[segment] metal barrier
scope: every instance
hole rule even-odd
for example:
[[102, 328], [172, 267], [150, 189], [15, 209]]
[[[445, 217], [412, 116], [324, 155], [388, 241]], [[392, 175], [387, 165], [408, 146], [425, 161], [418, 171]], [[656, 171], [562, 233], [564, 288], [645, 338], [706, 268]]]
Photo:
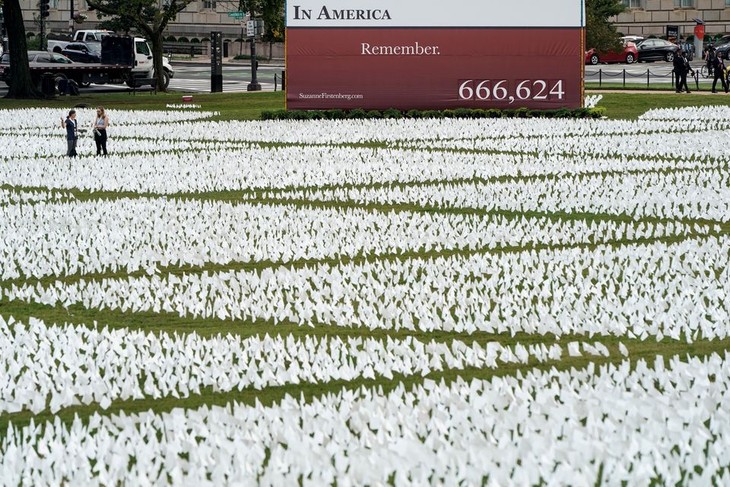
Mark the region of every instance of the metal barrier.
[[285, 91], [286, 87], [285, 82], [285, 71], [282, 71], [281, 76], [277, 73], [274, 74], [274, 91], [277, 91], [278, 87], [279, 81], [281, 82], [281, 91]]
[[[665, 79], [670, 78], [672, 86], [676, 86], [674, 70], [667, 74], [661, 74], [653, 73], [647, 68], [646, 73], [638, 74], [628, 73], [626, 69], [624, 69], [619, 73], [605, 73], [600, 68], [597, 74], [599, 87], [602, 87], [604, 82], [604, 76], [607, 78], [615, 78], [622, 77], [622, 87], [626, 88], [627, 83], [626, 81], [627, 77], [634, 78], [646, 78], [646, 86], [648, 90], [651, 84], [651, 80], [659, 78]], [[696, 89], [699, 90], [699, 73], [696, 69], [692, 77], [695, 81]], [[585, 79], [586, 82], [596, 81], [590, 78], [597, 76], [586, 74]], [[629, 83], [632, 84], [638, 85], [638, 83]]]

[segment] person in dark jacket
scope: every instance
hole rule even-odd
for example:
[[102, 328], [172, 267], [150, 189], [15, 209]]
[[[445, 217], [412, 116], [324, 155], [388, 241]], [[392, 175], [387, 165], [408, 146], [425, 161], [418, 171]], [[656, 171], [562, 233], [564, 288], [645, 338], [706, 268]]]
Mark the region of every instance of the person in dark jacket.
[[726, 79], [726, 75], [725, 66], [722, 58], [720, 55], [716, 55], [712, 60], [714, 78], [712, 88], [712, 93], [717, 93], [716, 88], [717, 81], [720, 80], [725, 93], [728, 93], [728, 85]]
[[691, 93], [687, 84], [687, 74], [692, 70], [683, 51], [681, 49], [674, 58], [673, 63], [674, 71], [676, 79], [676, 93], [680, 93], [684, 91]]
[[76, 147], [78, 138], [78, 130], [76, 118], [76, 110], [70, 110], [66, 119], [65, 120], [61, 119], [62, 127], [66, 128], [67, 136], [67, 156], [72, 157], [77, 157]]
[[695, 77], [695, 73], [691, 66], [690, 61], [690, 55], [687, 50], [683, 50], [681, 55], [684, 65], [684, 88], [687, 93], [691, 93], [688, 87], [687, 82], [687, 76]]

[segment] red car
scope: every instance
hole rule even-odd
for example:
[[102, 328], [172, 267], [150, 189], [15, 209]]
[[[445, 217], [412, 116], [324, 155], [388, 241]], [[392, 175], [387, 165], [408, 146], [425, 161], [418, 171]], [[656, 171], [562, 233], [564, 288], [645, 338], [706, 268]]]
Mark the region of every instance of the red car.
[[598, 52], [594, 47], [585, 53], [585, 63], [588, 64], [596, 65], [600, 63], [622, 63], [633, 64], [638, 58], [638, 51], [635, 44], [631, 42], [627, 42], [622, 50], [618, 51]]

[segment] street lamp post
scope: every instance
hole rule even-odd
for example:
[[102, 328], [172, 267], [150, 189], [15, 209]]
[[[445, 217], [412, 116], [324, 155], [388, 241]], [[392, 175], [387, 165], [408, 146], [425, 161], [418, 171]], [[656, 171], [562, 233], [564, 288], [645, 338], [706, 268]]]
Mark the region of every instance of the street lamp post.
[[251, 81], [247, 87], [247, 91], [261, 91], [261, 86], [257, 79], [257, 64], [258, 66], [256, 51], [256, 39], [258, 32], [258, 27], [254, 12], [251, 12], [251, 22], [253, 22], [253, 30], [252, 35], [250, 40], [251, 44]]

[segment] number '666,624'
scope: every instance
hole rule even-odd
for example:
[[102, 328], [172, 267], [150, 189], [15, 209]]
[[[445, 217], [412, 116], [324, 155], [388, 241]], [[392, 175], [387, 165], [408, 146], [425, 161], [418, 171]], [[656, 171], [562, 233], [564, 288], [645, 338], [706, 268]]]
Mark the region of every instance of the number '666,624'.
[[563, 100], [565, 95], [562, 80], [518, 80], [511, 83], [507, 80], [479, 80], [469, 79], [459, 81], [458, 95], [461, 100], [506, 101], [510, 103], [520, 100]]

